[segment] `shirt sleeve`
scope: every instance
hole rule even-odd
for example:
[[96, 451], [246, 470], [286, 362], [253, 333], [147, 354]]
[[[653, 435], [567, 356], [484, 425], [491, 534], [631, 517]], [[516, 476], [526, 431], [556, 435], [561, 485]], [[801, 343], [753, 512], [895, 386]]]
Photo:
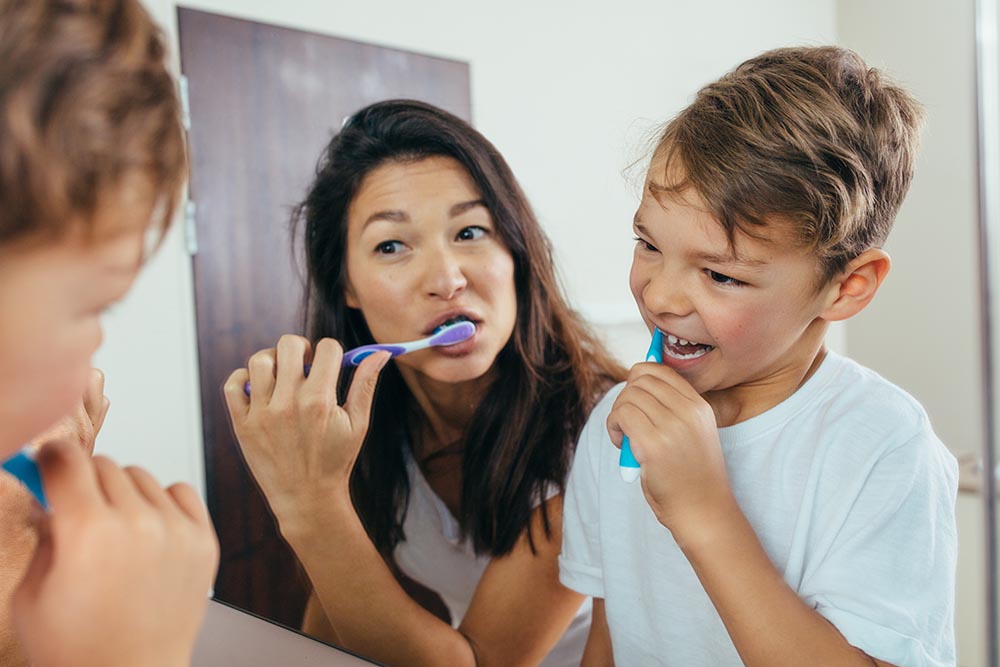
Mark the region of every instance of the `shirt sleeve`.
[[857, 647], [874, 657], [900, 667], [943, 667], [955, 665], [954, 608], [957, 535], [955, 516], [958, 470], [955, 459], [934, 434], [925, 418], [916, 435], [871, 460], [870, 464], [846, 466], [824, 482], [826, 494], [818, 499], [827, 509], [814, 509], [815, 548], [803, 572], [800, 595]]
[[604, 598], [603, 570], [601, 561], [600, 512], [600, 453], [602, 447], [612, 447], [606, 432], [605, 421], [616, 392], [612, 391], [596, 406], [581, 433], [568, 479], [563, 514], [563, 535], [562, 550], [559, 558], [560, 580], [565, 586], [583, 594], [599, 598]]

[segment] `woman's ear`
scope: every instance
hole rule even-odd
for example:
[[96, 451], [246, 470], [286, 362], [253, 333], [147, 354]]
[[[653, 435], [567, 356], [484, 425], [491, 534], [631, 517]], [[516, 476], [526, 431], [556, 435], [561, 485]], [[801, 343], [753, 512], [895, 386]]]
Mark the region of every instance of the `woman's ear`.
[[345, 303], [349, 308], [360, 309], [360, 305], [354, 292], [353, 288], [350, 283], [350, 281], [346, 281], [344, 289], [344, 295]]
[[820, 317], [828, 321], [843, 321], [855, 315], [866, 307], [874, 297], [890, 270], [891, 260], [888, 254], [879, 247], [867, 250], [850, 262], [840, 274], [832, 280], [826, 289], [828, 293], [828, 301]]

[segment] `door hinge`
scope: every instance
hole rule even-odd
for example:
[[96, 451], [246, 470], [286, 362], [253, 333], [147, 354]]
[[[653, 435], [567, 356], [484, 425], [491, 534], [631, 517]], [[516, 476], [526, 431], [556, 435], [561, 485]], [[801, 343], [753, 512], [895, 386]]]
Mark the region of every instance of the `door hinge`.
[[189, 132], [191, 127], [191, 121], [189, 99], [188, 78], [183, 74], [178, 77], [178, 89], [179, 99], [181, 107], [183, 127]]
[[194, 201], [186, 200], [184, 208], [184, 234], [186, 249], [190, 256], [196, 255], [198, 251], [198, 247], [196, 217], [197, 208]]

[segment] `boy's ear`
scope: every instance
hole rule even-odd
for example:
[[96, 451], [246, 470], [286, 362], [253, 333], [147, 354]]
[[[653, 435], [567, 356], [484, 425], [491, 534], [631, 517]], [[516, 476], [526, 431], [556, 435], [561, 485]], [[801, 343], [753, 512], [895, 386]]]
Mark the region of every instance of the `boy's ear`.
[[826, 306], [820, 316], [827, 321], [839, 321], [848, 319], [862, 310], [871, 302], [891, 268], [891, 259], [885, 251], [879, 248], [873, 248], [866, 251], [850, 262], [847, 266], [828, 286], [828, 298]]

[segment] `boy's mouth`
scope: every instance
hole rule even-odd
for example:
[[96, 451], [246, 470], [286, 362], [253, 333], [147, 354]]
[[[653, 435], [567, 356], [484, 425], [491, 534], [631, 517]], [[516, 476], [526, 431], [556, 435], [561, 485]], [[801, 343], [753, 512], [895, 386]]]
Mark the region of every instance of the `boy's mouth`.
[[703, 356], [714, 349], [714, 346], [699, 343], [679, 338], [671, 334], [665, 333], [663, 351], [670, 358], [678, 360], [692, 360]]

